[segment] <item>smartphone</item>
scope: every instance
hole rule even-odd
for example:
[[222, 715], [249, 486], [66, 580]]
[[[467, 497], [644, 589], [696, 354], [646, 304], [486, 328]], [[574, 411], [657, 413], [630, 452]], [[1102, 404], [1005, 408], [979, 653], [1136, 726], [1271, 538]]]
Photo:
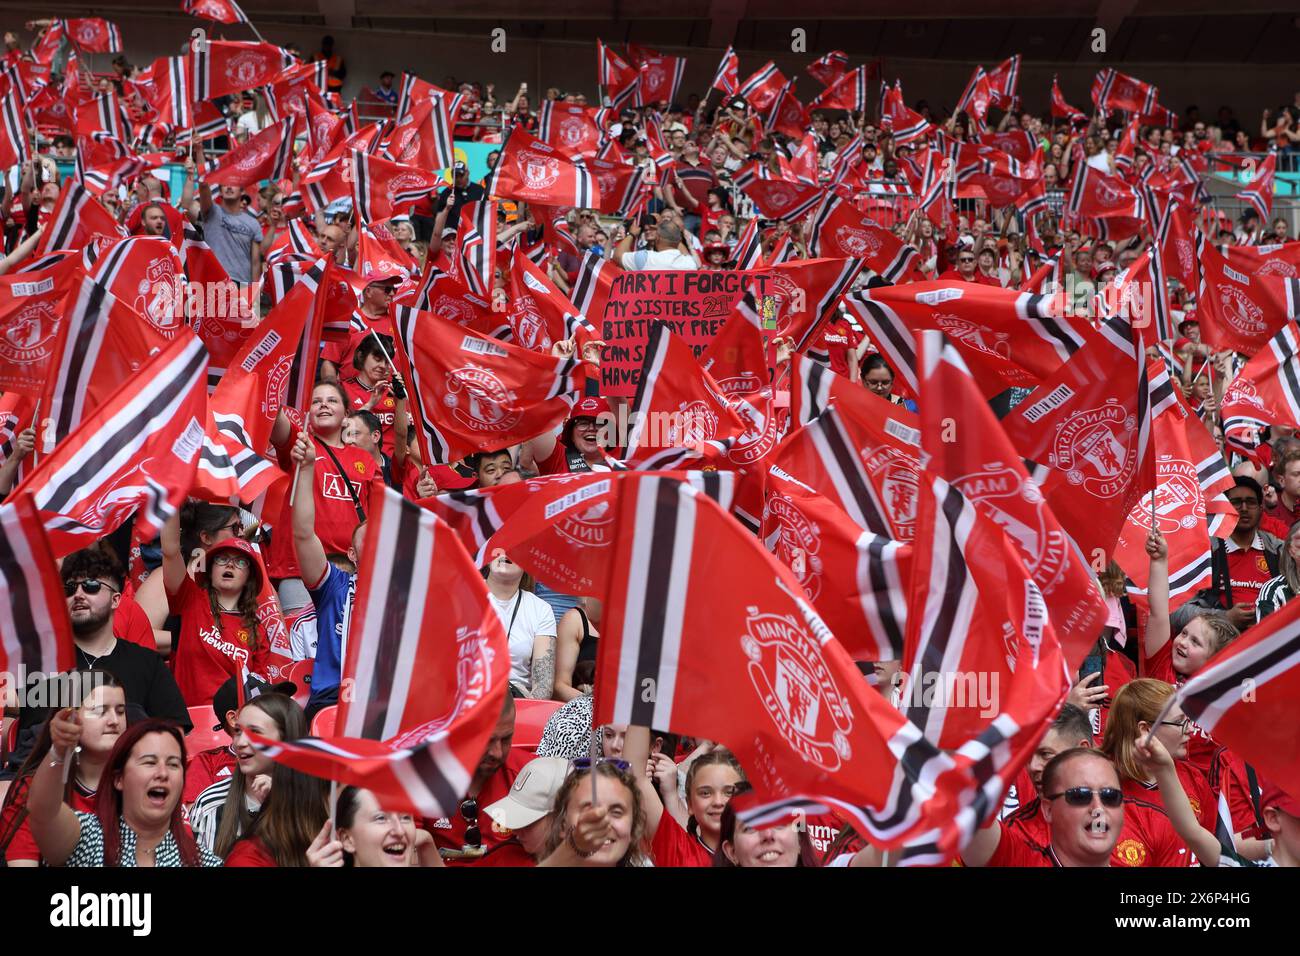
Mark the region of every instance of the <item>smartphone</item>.
[[1080, 680], [1084, 679], [1093, 673], [1100, 674], [1104, 674], [1105, 658], [1104, 653], [1089, 654], [1085, 657], [1079, 672]]

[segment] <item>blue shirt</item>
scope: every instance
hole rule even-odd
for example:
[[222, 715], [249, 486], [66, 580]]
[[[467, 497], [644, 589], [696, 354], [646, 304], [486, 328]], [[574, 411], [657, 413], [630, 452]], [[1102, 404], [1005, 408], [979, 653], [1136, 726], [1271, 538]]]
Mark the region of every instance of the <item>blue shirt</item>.
[[347, 573], [330, 564], [322, 581], [309, 592], [317, 614], [317, 650], [312, 678], [312, 697], [317, 698], [325, 692], [338, 688], [341, 680], [341, 661], [343, 638], [349, 625], [355, 590], [356, 575]]

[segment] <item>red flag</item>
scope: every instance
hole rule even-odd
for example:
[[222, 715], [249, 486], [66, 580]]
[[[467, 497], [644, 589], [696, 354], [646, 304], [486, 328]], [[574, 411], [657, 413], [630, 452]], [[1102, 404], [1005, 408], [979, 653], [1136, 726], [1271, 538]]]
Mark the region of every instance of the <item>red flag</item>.
[[724, 52], [711, 85], [711, 89], [717, 89], [727, 95], [734, 95], [739, 91], [738, 70], [738, 56], [730, 45]]
[[516, 345], [548, 354], [552, 343], [570, 338], [576, 329], [579, 317], [571, 302], [556, 289], [546, 275], [524, 256], [516, 253], [513, 257], [510, 279], [510, 300], [507, 315]]
[[597, 42], [598, 84], [615, 108], [631, 104], [636, 94], [639, 81], [639, 74], [636, 68], [626, 62], [598, 38]]
[[83, 184], [70, 177], [63, 182], [59, 197], [37, 245], [36, 256], [42, 256], [55, 249], [79, 249], [96, 236], [101, 235], [113, 237], [125, 236], [126, 232], [117, 224], [116, 220], [90, 193]]
[[273, 83], [284, 71], [297, 65], [292, 57], [280, 47], [268, 43], [249, 41], [209, 41], [187, 56], [192, 65], [193, 87], [192, 99], [196, 101], [207, 100], [238, 93]]
[[577, 359], [558, 359], [477, 335], [437, 316], [400, 306], [393, 323], [411, 367], [410, 392], [428, 463], [448, 464], [473, 451], [497, 450], [525, 440], [559, 424], [570, 406], [564, 397], [580, 390], [587, 371]]
[[1218, 349], [1229, 349], [1249, 355], [1257, 354], [1290, 318], [1300, 317], [1300, 284], [1297, 280], [1247, 274], [1232, 267], [1218, 249], [1207, 242], [1200, 241], [1200, 281], [1196, 314], [1201, 327], [1203, 340]]
[[638, 64], [639, 74], [638, 105], [672, 104], [676, 102], [687, 62], [685, 57], [654, 55], [644, 59]]
[[450, 168], [455, 160], [452, 133], [455, 121], [448, 109], [447, 97], [436, 95], [417, 105], [396, 125], [388, 143], [387, 154], [394, 162], [432, 172]]
[[582, 208], [598, 208], [602, 200], [599, 190], [581, 157], [568, 154], [527, 134], [522, 128], [517, 127], [509, 133], [485, 191], [491, 196], [526, 200], [531, 203]]
[[1291, 602], [1268, 616], [1213, 657], [1211, 661], [1184, 684], [1168, 706], [1178, 706], [1208, 736], [1224, 745], [1255, 769], [1260, 775], [1291, 794], [1300, 793], [1300, 738], [1293, 732], [1300, 715], [1300, 634], [1300, 602]]
[[587, 157], [594, 156], [599, 148], [602, 132], [596, 120], [596, 111], [588, 107], [573, 105], [547, 99], [538, 110], [538, 136], [544, 142], [566, 152]]
[[[1268, 425], [1279, 424], [1300, 427], [1300, 332], [1294, 319], [1288, 319], [1266, 346], [1253, 356], [1228, 386], [1223, 396], [1221, 414], [1226, 442], [1234, 449], [1255, 457], [1255, 450], [1261, 442], [1260, 431]], [[1290, 287], [1297, 280], [1287, 280]]]
[[788, 81], [771, 60], [744, 81], [739, 88], [738, 92], [756, 112], [763, 113], [770, 108]]
[[1075, 354], [1003, 420], [1007, 433], [1023, 456], [1053, 469], [1042, 483], [1053, 512], [1091, 562], [1112, 552], [1126, 518], [1140, 497], [1155, 481], [1155, 457], [1151, 449], [1150, 422], [1174, 401], [1173, 387], [1164, 371], [1149, 380], [1143, 351], [1135, 346], [1127, 322], [1113, 318], [1104, 325], [1100, 336]]
[[986, 73], [990, 88], [992, 105], [1005, 110], [1012, 110], [1016, 101], [1021, 61], [1021, 54], [1016, 54]]
[[[1251, 276], [1268, 276], [1282, 278], [1295, 278], [1300, 275], [1300, 242], [1294, 242], [1256, 246], [1234, 246], [1218, 247], [1220, 252], [1224, 254], [1230, 267]], [[1188, 282], [1188, 288], [1196, 287], [1197, 282]]]
[[[932, 360], [922, 371], [921, 434], [938, 436], [938, 440], [925, 442], [928, 474], [942, 479], [977, 511], [999, 525], [1015, 547], [1032, 581], [1037, 585], [1061, 644], [1067, 666], [1072, 670], [1080, 664], [1096, 640], [1108, 613], [1090, 566], [1077, 551], [1025, 469], [1023, 463], [977, 388], [958, 352], [936, 332], [922, 332], [923, 339], [931, 345]], [[978, 441], [943, 441], [954, 435], [979, 436]], [[942, 396], [942, 401], [926, 400], [928, 396]]]
[[981, 66], [977, 66], [959, 100], [956, 108], [958, 112], [966, 111], [977, 131], [982, 131], [986, 128], [985, 119], [995, 94], [989, 78]]
[[29, 140], [25, 128], [22, 103], [19, 91], [11, 87], [0, 96], [0, 164], [7, 168], [11, 166], [26, 163], [29, 157]]
[[137, 533], [153, 537], [179, 508], [192, 481], [204, 433], [206, 356], [198, 340], [181, 336], [125, 383], [112, 398], [93, 412], [24, 479], [18, 490], [30, 492], [40, 511], [56, 556], [64, 556], [110, 534], [135, 513]]
[[18, 676], [18, 682], [7, 687], [0, 679], [0, 688], [18, 691], [27, 675], [62, 673], [76, 667], [75, 648], [62, 582], [40, 517], [30, 496], [26, 492], [10, 495], [0, 507], [0, 674]]
[[907, 145], [916, 140], [925, 139], [933, 128], [928, 120], [920, 114], [905, 106], [901, 89], [901, 81], [897, 81], [895, 87], [886, 91], [883, 98], [881, 124], [885, 128], [892, 130], [895, 141], [900, 145]]
[[326, 107], [318, 82], [318, 68], [324, 61], [318, 61], [311, 63], [303, 63], [289, 70], [267, 88], [267, 101], [271, 117], [277, 121], [292, 118], [307, 119], [310, 104], [314, 103], [321, 107]]
[[[1236, 525], [1236, 513], [1226, 500], [1214, 500], [1235, 484], [1222, 453], [1200, 419], [1179, 398], [1153, 421], [1152, 438], [1156, 459], [1156, 489], [1144, 495], [1129, 513], [1114, 556], [1131, 580], [1129, 595], [1137, 602], [1145, 605], [1148, 585], [1149, 559], [1144, 548], [1154, 519], [1169, 548], [1168, 586], [1171, 611], [1211, 584], [1211, 546], [1209, 516], [1221, 517], [1231, 510], [1228, 526], [1218, 520], [1218, 537], [1226, 537]], [[1148, 374], [1158, 371], [1153, 365]]]
[[333, 201], [346, 198], [353, 198], [355, 174], [353, 156], [357, 150], [372, 154], [379, 144], [380, 125], [370, 124], [336, 145], [325, 159], [319, 163], [303, 178], [301, 183], [307, 203], [315, 210], [322, 211]]
[[307, 114], [306, 129], [308, 146], [300, 153], [297, 161], [301, 169], [308, 171], [324, 160], [345, 135], [343, 122], [341, 118], [310, 97], [307, 101]]
[[773, 177], [756, 161], [736, 172], [733, 178], [734, 185], [753, 201], [759, 214], [764, 217], [774, 219], [800, 220], [823, 201], [824, 191], [815, 184], [801, 184]]
[[808, 240], [810, 254], [819, 257], [842, 257], [862, 260], [865, 265], [888, 282], [895, 283], [922, 277], [918, 271], [919, 255], [914, 248], [906, 244], [891, 232], [863, 215], [851, 204], [832, 192], [826, 192], [821, 203], [814, 212]]
[[1153, 113], [1158, 99], [1158, 90], [1155, 86], [1148, 84], [1110, 68], [1098, 71], [1091, 89], [1091, 98], [1098, 110], [1108, 111], [1114, 109], [1145, 114]]
[[1077, 122], [1086, 122], [1087, 118], [1083, 112], [1067, 103], [1060, 89], [1057, 78], [1054, 74], [1050, 97], [1051, 101], [1050, 108], [1052, 117], [1067, 119], [1072, 123]]
[[186, 13], [201, 19], [215, 21], [226, 25], [249, 22], [246, 16], [234, 0], [182, 0], [182, 10]]
[[1134, 190], [1121, 178], [1101, 171], [1085, 163], [1079, 163], [1071, 183], [1067, 208], [1068, 215], [1096, 219], [1115, 218], [1142, 219], [1144, 212], [1142, 201]]
[[421, 200], [437, 192], [445, 183], [438, 173], [411, 166], [401, 165], [355, 149], [351, 156], [353, 179], [354, 210], [359, 221], [364, 223], [386, 220], [401, 213], [408, 212]]
[[121, 37], [118, 27], [110, 21], [102, 18], [82, 18], [63, 21], [68, 38], [80, 52], [91, 53], [121, 53]]
[[847, 71], [848, 63], [848, 56], [843, 51], [833, 50], [816, 60], [805, 68], [806, 72], [825, 86], [831, 86]]
[[0, 392], [16, 392], [33, 397], [38, 397], [49, 378], [56, 356], [63, 319], [62, 302], [73, 281], [79, 257], [69, 257], [51, 267], [33, 272], [19, 272], [0, 276]]
[[276, 180], [290, 176], [294, 133], [296, 118], [290, 117], [266, 128], [222, 157], [216, 168], [205, 177], [210, 185], [229, 184], [243, 188], [267, 179]]

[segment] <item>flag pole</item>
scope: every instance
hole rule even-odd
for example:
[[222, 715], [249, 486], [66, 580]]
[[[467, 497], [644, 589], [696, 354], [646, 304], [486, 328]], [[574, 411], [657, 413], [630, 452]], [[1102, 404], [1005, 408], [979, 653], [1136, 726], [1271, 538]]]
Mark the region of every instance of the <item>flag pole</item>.
[[333, 842], [336, 838], [336, 814], [339, 791], [338, 780], [331, 780], [330, 784], [329, 801], [329, 811], [330, 841]]

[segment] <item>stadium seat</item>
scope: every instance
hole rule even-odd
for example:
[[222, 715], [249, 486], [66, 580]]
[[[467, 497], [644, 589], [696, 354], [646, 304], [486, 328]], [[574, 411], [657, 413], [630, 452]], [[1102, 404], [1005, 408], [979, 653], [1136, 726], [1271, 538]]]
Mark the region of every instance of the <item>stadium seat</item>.
[[559, 701], [519, 699], [516, 703], [516, 721], [512, 746], [533, 750], [540, 744], [545, 725], [552, 714], [562, 706]]
[[200, 752], [231, 744], [231, 737], [223, 730], [212, 730], [218, 721], [211, 705], [188, 707], [188, 713], [194, 729], [185, 737], [186, 754], [190, 757]]
[[310, 735], [314, 737], [329, 737], [335, 733], [338, 705], [330, 705], [320, 710], [313, 718], [310, 728]]
[[292, 682], [297, 686], [293, 698], [299, 705], [305, 708], [311, 693], [311, 678], [314, 671], [314, 659], [305, 659], [294, 663], [280, 670], [280, 679]]

